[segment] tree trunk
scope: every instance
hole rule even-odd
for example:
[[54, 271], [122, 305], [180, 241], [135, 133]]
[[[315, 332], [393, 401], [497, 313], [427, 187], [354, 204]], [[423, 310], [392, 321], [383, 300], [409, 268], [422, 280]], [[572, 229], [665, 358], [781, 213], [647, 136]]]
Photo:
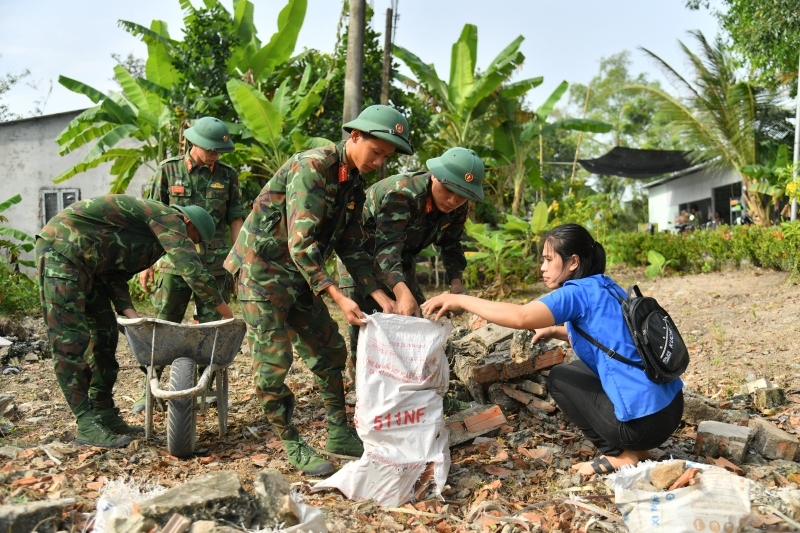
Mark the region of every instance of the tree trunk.
[[747, 212], [755, 224], [761, 226], [770, 226], [771, 222], [767, 207], [763, 202], [761, 196], [758, 192], [751, 191], [749, 187], [746, 193]]
[[516, 216], [520, 216], [520, 212], [524, 207], [524, 194], [525, 176], [520, 173], [516, 173], [514, 177], [514, 192], [511, 210], [512, 215]]
[[[364, 54], [365, 12], [365, 0], [350, 0], [350, 5], [347, 52], [344, 91], [343, 124], [357, 118], [361, 110], [362, 100], [363, 70]], [[347, 138], [348, 134], [343, 133], [343, 138]]]

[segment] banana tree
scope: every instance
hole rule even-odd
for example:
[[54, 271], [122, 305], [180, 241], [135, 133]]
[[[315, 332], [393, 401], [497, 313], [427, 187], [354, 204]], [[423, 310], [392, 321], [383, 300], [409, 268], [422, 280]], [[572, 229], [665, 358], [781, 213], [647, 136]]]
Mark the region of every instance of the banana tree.
[[406, 49], [397, 45], [393, 46], [394, 54], [407, 65], [415, 76], [416, 80], [397, 74], [398, 79], [410, 86], [421, 90], [433, 109], [437, 111], [433, 124], [439, 133], [431, 137], [430, 146], [424, 147], [429, 152], [439, 152], [454, 146], [477, 148], [489, 131], [489, 126], [485, 116], [504, 84], [506, 93], [522, 96], [543, 82], [542, 76], [509, 83], [509, 79], [525, 59], [519, 48], [524, 38], [520, 36], [515, 39], [480, 73], [476, 72], [478, 35], [476, 26], [466, 23], [459, 38], [452, 46], [449, 82], [440, 79], [433, 65], [424, 63], [419, 57]]
[[[496, 107], [496, 114], [492, 121], [493, 129], [493, 154], [498, 171], [510, 177], [513, 182], [514, 189], [511, 213], [517, 216], [524, 210], [525, 185], [538, 190], [545, 184], [542, 177], [542, 140], [544, 135], [551, 134], [558, 130], [568, 130], [597, 133], [604, 133], [611, 130], [612, 125], [597, 120], [568, 118], [549, 123], [547, 119], [557, 103], [568, 88], [568, 83], [564, 80], [534, 112], [525, 111], [521, 106], [521, 100], [515, 89], [515, 84], [510, 84], [502, 89]], [[538, 136], [538, 149], [534, 142]], [[537, 159], [536, 151], [540, 152]]]
[[[106, 162], [112, 164], [110, 172], [114, 177], [110, 192], [123, 193], [137, 170], [143, 166], [154, 169], [159, 161], [178, 152], [182, 126], [185, 120], [202, 114], [204, 103], [200, 97], [195, 108], [187, 109], [174, 105], [175, 97], [187, 76], [175, 66], [176, 52], [181, 43], [170, 38], [166, 23], [155, 19], [149, 27], [121, 20], [119, 25], [146, 44], [148, 52], [144, 78], [134, 78], [121, 65], [114, 68], [123, 92], [105, 94], [77, 80], [61, 76], [58, 81], [68, 89], [86, 96], [96, 105], [77, 116], [57, 138], [62, 156], [88, 144], [94, 144], [81, 162], [63, 171], [53, 180], [57, 183]], [[242, 76], [252, 82], [267, 83], [266, 79], [277, 77], [276, 70], [289, 61], [305, 16], [307, 0], [288, 0], [278, 19], [278, 30], [266, 45], [261, 46], [253, 21], [254, 5], [248, 0], [234, 0], [232, 13], [225, 25], [238, 37], [225, 69], [231, 74]], [[184, 21], [187, 25], [198, 13], [189, 0], [178, 0], [185, 13]], [[228, 13], [218, 0], [205, 0], [206, 9], [218, 9]], [[242, 130], [235, 124], [229, 124], [232, 134]]]
[[271, 101], [263, 92], [263, 87], [251, 85], [235, 79], [229, 80], [227, 85], [230, 98], [242, 121], [241, 139], [246, 140], [251, 139], [249, 143], [236, 143], [236, 149], [231, 160], [234, 164], [245, 164], [250, 168], [240, 174], [240, 179], [254, 178], [262, 183], [271, 177], [288, 159], [293, 153], [305, 149], [331, 144], [330, 140], [319, 137], [308, 137], [302, 133], [301, 128], [317, 108], [333, 74], [310, 83], [311, 66], [307, 65], [297, 88], [289, 88], [289, 79], [285, 79], [274, 93]]
[[465, 226], [465, 231], [469, 237], [475, 240], [475, 245], [479, 250], [464, 253], [468, 262], [477, 263], [485, 262], [488, 270], [492, 273], [492, 283], [485, 295], [504, 297], [506, 292], [508, 277], [514, 258], [521, 257], [523, 246], [521, 241], [506, 234], [500, 230], [489, 231], [486, 225], [472, 222], [467, 220]]
[[[34, 249], [35, 240], [33, 237], [19, 230], [4, 225], [0, 225], [0, 250], [5, 250], [8, 263], [18, 269], [17, 263], [31, 268], [35, 268], [34, 262], [29, 260], [23, 260], [19, 259], [19, 255], [23, 252], [30, 252]], [[5, 201], [0, 204], [0, 213], [7, 210], [13, 205], [20, 203], [23, 198], [18, 194]], [[0, 222], [6, 222], [9, 220], [4, 215], [0, 214]], [[20, 242], [14, 242], [8, 238], [16, 240]], [[5, 260], [5, 258], [0, 257], [0, 260]]]
[[[122, 93], [105, 94], [83, 83], [63, 76], [59, 76], [59, 83], [70, 90], [87, 96], [97, 105], [84, 111], [71, 121], [56, 139], [60, 154], [64, 155], [91, 142], [95, 143], [81, 162], [63, 171], [52, 180], [56, 183], [60, 183], [80, 173], [107, 162], [113, 163], [109, 173], [114, 176], [109, 193], [124, 193], [137, 170], [144, 165], [154, 170], [157, 163], [165, 158], [169, 149], [175, 146], [174, 136], [177, 125], [176, 120], [163, 98], [142, 80], [135, 80], [123, 66], [117, 65], [113, 70], [123, 89]], [[117, 146], [122, 140], [127, 140], [124, 146]]]

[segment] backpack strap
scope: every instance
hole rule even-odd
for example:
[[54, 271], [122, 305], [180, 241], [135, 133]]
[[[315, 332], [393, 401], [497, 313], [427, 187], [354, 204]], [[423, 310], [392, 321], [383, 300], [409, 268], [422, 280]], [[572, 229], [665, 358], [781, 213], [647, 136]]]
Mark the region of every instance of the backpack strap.
[[605, 353], [610, 357], [618, 361], [640, 369], [645, 370], [644, 365], [633, 361], [625, 357], [611, 349], [605, 346], [592, 337], [575, 324], [571, 324], [573, 328], [590, 343]]
[[628, 288], [627, 294], [629, 299], [633, 298], [635, 297], [640, 298], [643, 296], [638, 286], [639, 285], [633, 285]]

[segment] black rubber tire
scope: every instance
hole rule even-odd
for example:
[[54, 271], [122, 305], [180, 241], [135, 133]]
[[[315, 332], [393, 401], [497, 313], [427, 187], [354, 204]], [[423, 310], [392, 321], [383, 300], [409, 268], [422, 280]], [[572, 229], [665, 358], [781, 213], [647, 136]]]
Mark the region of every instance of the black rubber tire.
[[[177, 399], [169, 399], [168, 404], [167, 429], [167, 442], [168, 452], [175, 457], [184, 458], [190, 457], [193, 453], [196, 436], [196, 421], [194, 409], [195, 397]], [[190, 358], [177, 358], [170, 364], [170, 391], [177, 391], [191, 389], [196, 385], [196, 362]]]

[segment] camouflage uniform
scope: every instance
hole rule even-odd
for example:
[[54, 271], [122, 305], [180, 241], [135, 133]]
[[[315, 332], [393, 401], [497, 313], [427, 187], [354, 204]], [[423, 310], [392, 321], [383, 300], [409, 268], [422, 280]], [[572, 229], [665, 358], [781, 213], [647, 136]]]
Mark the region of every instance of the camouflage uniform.
[[207, 273], [190, 239], [181, 213], [163, 204], [123, 195], [109, 195], [85, 200], [73, 204], [52, 218], [37, 236], [36, 249], [41, 304], [53, 356], [54, 368], [59, 385], [73, 413], [78, 417], [96, 407], [113, 407], [112, 391], [119, 369], [115, 356], [118, 338], [116, 318], [111, 305], [119, 312], [133, 307], [127, 283], [132, 275], [150, 266], [166, 253], [194, 292], [205, 305], [213, 307], [223, 302], [213, 277]]
[[[461, 239], [468, 212], [468, 202], [449, 213], [442, 213], [436, 208], [431, 191], [431, 172], [416, 172], [389, 177], [371, 186], [366, 192], [366, 199], [362, 215], [362, 223], [366, 236], [364, 247], [373, 257], [379, 273], [379, 286], [391, 296], [394, 285], [404, 281], [420, 305], [426, 299], [418, 283], [415, 271], [417, 254], [432, 244], [440, 247], [447, 280], [461, 279], [466, 262]], [[361, 294], [355, 288], [352, 278], [343, 264], [339, 261], [340, 288], [346, 295], [358, 303], [360, 309], [366, 313], [372, 313], [381, 309], [372, 298]], [[350, 325], [351, 357], [355, 358], [359, 328]]]
[[[170, 158], [161, 163], [156, 173], [147, 186], [144, 197], [170, 205], [198, 205], [208, 211], [215, 223], [215, 235], [207, 246], [203, 261], [209, 272], [213, 275], [226, 302], [230, 301], [231, 285], [223, 263], [230, 249], [226, 237], [226, 226], [238, 218], [244, 218], [247, 214], [242, 205], [241, 194], [236, 172], [230, 165], [217, 161], [211, 167], [197, 164], [190, 155]], [[158, 318], [178, 323], [183, 320], [192, 292], [169, 257], [163, 257], [154, 265], [157, 272], [153, 302]], [[195, 296], [198, 320], [202, 323], [218, 320], [220, 316], [214, 309], [206, 306]]]
[[355, 169], [349, 172], [343, 158], [345, 143], [299, 152], [289, 159], [261, 191], [225, 263], [225, 268], [232, 273], [239, 272], [238, 297], [242, 304], [253, 355], [255, 387], [263, 410], [284, 440], [296, 437], [296, 430], [290, 421], [296, 399], [284, 381], [292, 362], [292, 345], [315, 375], [326, 407], [326, 418], [330, 424], [346, 424], [342, 375], [346, 358], [345, 343], [319, 294], [335, 283], [326, 269], [326, 261], [335, 251], [353, 275], [362, 294], [368, 294], [377, 289], [370, 258], [360, 246], [363, 236], [360, 217], [365, 197], [363, 176]]

